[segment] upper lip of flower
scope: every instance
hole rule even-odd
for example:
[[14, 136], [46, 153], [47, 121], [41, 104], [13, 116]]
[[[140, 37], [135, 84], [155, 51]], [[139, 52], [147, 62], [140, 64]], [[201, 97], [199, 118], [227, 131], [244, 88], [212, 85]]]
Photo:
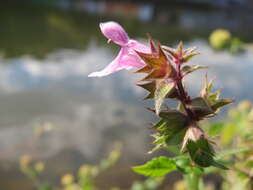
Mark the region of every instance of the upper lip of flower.
[[144, 52], [149, 52], [149, 48], [146, 46], [136, 41], [129, 38], [127, 33], [125, 31], [118, 23], [111, 21], [103, 23], [99, 24], [102, 34], [110, 41], [112, 41], [118, 45], [122, 47], [119, 53], [115, 59], [105, 68], [101, 71], [97, 72], [94, 72], [89, 75], [89, 77], [100, 77], [105, 76], [123, 69], [128, 69], [135, 68], [139, 69], [146, 65], [145, 64], [145, 63], [139, 56], [135, 51]]

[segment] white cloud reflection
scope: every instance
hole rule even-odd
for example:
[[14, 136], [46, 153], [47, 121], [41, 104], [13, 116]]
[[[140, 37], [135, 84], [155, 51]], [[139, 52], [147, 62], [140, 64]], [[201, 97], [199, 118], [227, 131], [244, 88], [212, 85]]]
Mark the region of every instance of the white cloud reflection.
[[[108, 48], [97, 47], [93, 42], [88, 49], [84, 51], [62, 50], [51, 54], [42, 60], [27, 56], [15, 59], [0, 59], [0, 113], [1, 117], [0, 124], [0, 145], [1, 159], [15, 159], [23, 153], [28, 152], [38, 157], [50, 157], [65, 148], [75, 148], [90, 158], [96, 157], [100, 152], [106, 148], [107, 144], [120, 139], [126, 142], [126, 150], [130, 156], [143, 156], [142, 150], [146, 143], [142, 140], [150, 131], [146, 130], [149, 119], [142, 106], [137, 104], [144, 94], [143, 90], [134, 86], [138, 76], [129, 75], [128, 70], [108, 77], [95, 79], [86, 77], [91, 72], [101, 69], [114, 58]], [[187, 45], [198, 46], [202, 54], [193, 59], [192, 64], [208, 65], [210, 78], [217, 77], [216, 88], [222, 88], [226, 94], [236, 98], [250, 98], [252, 91], [253, 55], [250, 51], [234, 56], [226, 52], [214, 52], [204, 41], [195, 41]], [[39, 122], [51, 122], [55, 126], [54, 130], [44, 137], [39, 139], [34, 137], [32, 127]], [[187, 85], [196, 94], [200, 87], [205, 71], [197, 71], [198, 74], [190, 75], [187, 79]]]

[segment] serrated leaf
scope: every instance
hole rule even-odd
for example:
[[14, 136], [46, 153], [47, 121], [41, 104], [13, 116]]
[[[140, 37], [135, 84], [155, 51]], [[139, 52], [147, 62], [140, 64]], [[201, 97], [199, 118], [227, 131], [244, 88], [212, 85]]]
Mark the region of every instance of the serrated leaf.
[[165, 135], [169, 137], [174, 135], [183, 129], [186, 129], [189, 121], [187, 116], [180, 112], [174, 110], [172, 111], [163, 111], [158, 115], [162, 118], [161, 119], [153, 128], [155, 128], [160, 134]]
[[211, 165], [217, 168], [223, 169], [224, 170], [228, 170], [228, 168], [220, 162], [214, 160]]
[[152, 127], [155, 129], [157, 129], [161, 128], [167, 124], [165, 119], [162, 119]]
[[135, 51], [139, 56], [146, 64], [147, 65], [136, 72], [145, 72], [149, 74], [144, 78], [143, 77], [142, 81], [146, 80], [165, 79], [173, 77], [175, 74], [175, 70], [173, 66], [171, 65], [170, 61], [166, 55], [161, 47], [160, 43], [158, 43], [157, 48], [155, 48], [153, 43], [152, 39], [150, 39], [151, 51], [152, 49], [151, 53], [146, 53]]
[[182, 69], [182, 75], [184, 76], [188, 74], [197, 70], [207, 68], [206, 66], [195, 65], [189, 66], [191, 65], [185, 65]]
[[167, 46], [162, 46], [162, 49], [170, 54], [172, 55], [170, 56], [176, 57], [177, 55], [176, 49], [171, 48]]
[[208, 82], [207, 74], [205, 77], [205, 81], [203, 89], [202, 88], [200, 95], [201, 93], [201, 97], [207, 98], [210, 94], [212, 90], [213, 84], [213, 80], [209, 81]]
[[198, 144], [200, 149], [208, 153], [213, 156], [214, 156], [215, 153], [213, 148], [212, 146], [207, 139], [202, 137], [202, 138], [199, 139]]
[[153, 153], [161, 148], [162, 148], [163, 144], [158, 144], [153, 148], [152, 149], [152, 150], [148, 152], [148, 154], [152, 154]]
[[178, 54], [182, 54], [183, 52], [183, 43], [184, 42], [180, 41], [176, 49], [177, 53]]
[[147, 65], [142, 68], [134, 72], [137, 73], [148, 73], [152, 71], [152, 67], [151, 67]]
[[186, 129], [182, 129], [180, 130], [175, 132], [171, 135], [166, 138], [165, 142], [167, 146], [176, 145], [180, 145], [178, 144], [182, 143], [183, 140], [186, 132]]
[[207, 167], [212, 166], [217, 167], [223, 169], [227, 169], [224, 165], [214, 160], [214, 151], [211, 145], [206, 138], [202, 137], [197, 141], [195, 142], [191, 140], [190, 139], [187, 143], [187, 149], [190, 155], [192, 160], [198, 165], [202, 167]]
[[155, 110], [157, 115], [159, 115], [161, 107], [163, 103], [165, 98], [169, 92], [173, 89], [174, 85], [174, 83], [167, 83], [161, 82], [157, 87], [155, 93]]
[[159, 117], [160, 117], [166, 121], [167, 121], [168, 125], [171, 127], [175, 127], [182, 128], [186, 126], [188, 121], [188, 117], [183, 113], [179, 111], [175, 110], [168, 110], [166, 111], [162, 111], [159, 113]]
[[146, 100], [144, 99], [154, 98], [154, 95], [156, 87], [156, 83], [157, 82], [154, 81], [150, 82], [142, 84], [137, 84], [137, 86], [139, 86], [148, 91], [150, 93], [143, 99]]
[[184, 58], [180, 61], [184, 62], [187, 62], [193, 57], [200, 54], [199, 52], [193, 52], [188, 54], [182, 57]]
[[180, 144], [183, 140], [187, 128], [188, 118], [186, 115], [176, 110], [170, 110], [166, 111], [162, 111], [159, 115], [160, 119], [161, 118], [159, 122], [154, 125], [153, 128], [157, 130], [159, 135], [154, 137], [157, 139], [153, 142], [156, 144], [161, 143], [161, 144], [172, 145], [176, 145]]
[[220, 95], [221, 91], [219, 90], [217, 90], [217, 91], [211, 94], [210, 94], [206, 97], [208, 100], [208, 101], [211, 105], [215, 103], [215, 102], [219, 100]]
[[219, 99], [216, 103], [211, 106], [214, 111], [215, 111], [221, 107], [222, 107], [226, 105], [234, 102], [234, 100], [229, 98], [225, 98], [227, 99]]
[[208, 104], [205, 99], [201, 97], [197, 97], [197, 98], [192, 99], [191, 104], [190, 102], [189, 108], [191, 108], [197, 116], [201, 118], [207, 116], [211, 114], [214, 114], [214, 112], [210, 106]]
[[142, 79], [139, 81], [147, 81], [145, 80], [149, 81], [157, 79], [163, 79], [165, 77], [165, 73], [160, 71], [161, 70], [154, 70], [154, 68], [151, 72]]
[[[153, 81], [145, 83], [137, 84], [137, 86], [141, 87], [147, 91], [150, 92], [142, 99], [145, 100], [149, 99], [154, 98], [156, 87], [156, 82], [157, 84], [156, 80]], [[174, 85], [170, 92], [167, 94], [166, 98], [174, 98], [178, 97], [178, 95], [175, 85]]]
[[136, 173], [146, 176], [153, 177], [161, 177], [171, 172], [177, 170], [176, 165], [174, 160], [163, 156], [160, 157], [156, 158], [155, 158], [145, 164], [140, 166], [136, 166], [132, 168]]
[[194, 52], [197, 48], [198, 47], [195, 46], [185, 49], [183, 53], [185, 54], [189, 54]]
[[177, 111], [178, 110], [182, 112], [185, 113], [185, 110], [183, 104], [180, 102], [179, 102], [177, 107]]

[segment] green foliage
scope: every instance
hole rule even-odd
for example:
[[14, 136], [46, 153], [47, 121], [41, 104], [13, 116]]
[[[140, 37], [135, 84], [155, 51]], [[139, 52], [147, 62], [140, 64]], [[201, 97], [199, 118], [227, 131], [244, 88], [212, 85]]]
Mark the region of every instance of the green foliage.
[[214, 114], [214, 112], [212, 108], [210, 107], [205, 99], [201, 97], [199, 97], [192, 99], [192, 100], [188, 107], [190, 107], [193, 111], [194, 109], [194, 111], [199, 118], [203, 118], [211, 114]]
[[220, 99], [216, 101], [212, 106], [211, 104], [211, 108], [215, 111], [219, 109], [219, 108], [231, 103], [235, 101], [234, 100], [229, 98], [225, 98], [227, 99]]
[[238, 148], [234, 149], [224, 150], [220, 152], [218, 152], [220, 153], [216, 155], [216, 159], [221, 159], [227, 156], [231, 156], [239, 153], [244, 153], [249, 151], [249, 148]]
[[207, 132], [209, 136], [213, 137], [219, 134], [223, 128], [224, 127], [224, 123], [220, 122], [216, 123], [210, 123], [207, 128]]
[[143, 182], [139, 181], [135, 181], [131, 187], [130, 190], [157, 190], [161, 184], [163, 182], [164, 178], [149, 178], [147, 179]]
[[171, 172], [176, 170], [176, 165], [174, 160], [163, 156], [152, 159], [145, 164], [140, 166], [137, 166], [133, 167], [133, 170], [138, 173], [146, 176], [153, 177], [161, 177]]
[[[199, 188], [199, 179], [204, 173], [203, 168], [213, 166], [222, 169], [228, 169], [222, 162], [215, 160], [215, 152], [212, 145], [213, 141], [209, 138], [207, 133], [201, 127], [199, 121], [215, 116], [218, 112], [220, 108], [234, 101], [231, 99], [220, 99], [220, 90], [213, 92], [213, 81], [208, 81], [206, 75], [204, 86], [198, 97], [191, 98], [185, 89], [182, 79], [188, 74], [207, 67], [195, 65], [181, 65], [186, 62], [199, 53], [195, 52], [196, 47], [184, 49], [182, 41], [175, 49], [165, 46], [160, 46], [159, 42], [156, 50], [153, 40], [150, 37], [150, 44], [151, 54], [137, 52], [147, 65], [140, 69], [136, 73], [148, 73], [143, 79], [146, 83], [138, 85], [150, 93], [143, 99], [154, 98], [155, 109], [150, 108], [160, 119], [153, 127], [156, 133], [152, 135], [155, 139], [152, 143], [156, 146], [148, 153], [152, 153], [161, 148], [166, 148], [166, 150], [171, 150], [175, 153], [181, 155], [188, 155], [189, 159], [175, 157], [173, 158], [159, 157], [152, 160], [141, 166], [137, 166], [133, 168], [135, 172], [146, 176], [153, 177], [162, 176], [172, 171], [177, 170], [183, 172], [188, 180], [188, 188], [195, 190]], [[179, 106], [175, 109], [171, 109], [167, 105], [165, 110], [161, 110], [162, 104], [166, 105], [166, 99], [173, 99], [179, 101]], [[221, 126], [216, 127], [208, 131], [213, 136], [217, 134], [221, 130]], [[182, 145], [180, 154], [180, 145]]]
[[197, 65], [190, 65], [192, 66], [188, 65], [185, 65], [182, 69], [182, 75], [184, 76], [200, 69], [204, 69], [208, 67], [205, 66]]
[[213, 148], [210, 144], [205, 138], [201, 137], [198, 141], [188, 141], [187, 146], [188, 151], [195, 163], [202, 167], [206, 167], [213, 166], [223, 169], [227, 169], [225, 166], [218, 162], [214, 160], [213, 155], [214, 157], [214, 152]]
[[120, 150], [117, 148], [116, 150], [112, 151], [106, 159], [101, 160], [99, 164], [97, 165], [86, 165], [88, 164], [83, 165], [79, 168], [78, 173], [74, 175], [70, 173], [64, 174], [61, 179], [61, 186], [57, 187], [45, 181], [41, 180], [41, 176], [40, 175], [43, 171], [41, 164], [43, 164], [40, 162], [34, 162], [30, 157], [26, 155], [20, 158], [20, 166], [21, 170], [27, 177], [31, 179], [35, 186], [37, 190], [92, 190], [96, 190], [97, 188], [95, 185], [94, 181], [97, 176], [102, 172], [105, 171], [111, 167], [118, 161], [120, 154]]
[[150, 82], [142, 84], [136, 84], [139, 86], [143, 88], [149, 92], [149, 93], [144, 99], [144, 100], [147, 99], [154, 98], [156, 84], [153, 80], [152, 82]]

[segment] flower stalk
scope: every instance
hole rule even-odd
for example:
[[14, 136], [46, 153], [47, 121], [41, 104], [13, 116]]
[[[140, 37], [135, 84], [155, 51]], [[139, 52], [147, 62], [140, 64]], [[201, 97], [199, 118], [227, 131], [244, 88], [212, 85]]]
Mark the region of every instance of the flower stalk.
[[194, 172], [184, 175], [184, 179], [185, 179], [187, 185], [187, 189], [190, 190], [199, 190], [200, 180], [200, 175]]

